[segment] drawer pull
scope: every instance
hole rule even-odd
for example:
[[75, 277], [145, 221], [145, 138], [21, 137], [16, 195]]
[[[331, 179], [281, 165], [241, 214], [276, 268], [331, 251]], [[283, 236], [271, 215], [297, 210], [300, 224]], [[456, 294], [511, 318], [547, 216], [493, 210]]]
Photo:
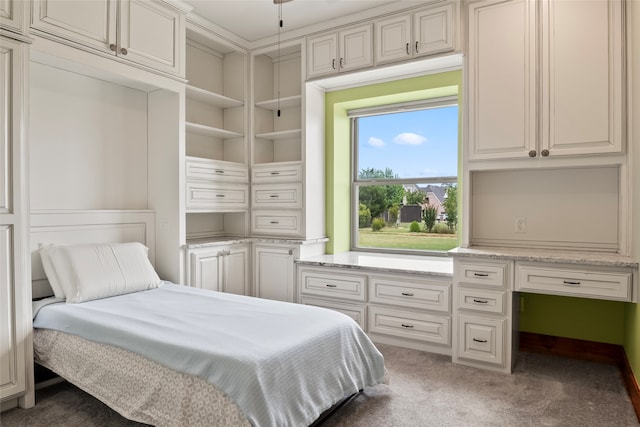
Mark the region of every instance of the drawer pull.
[[281, 173], [277, 171], [273, 171], [269, 173], [271, 174], [269, 175], [278, 175]]
[[326, 284], [326, 287], [332, 288], [336, 288], [338, 286], [334, 284]]
[[487, 304], [488, 302], [487, 300], [483, 300], [477, 299], [474, 298], [473, 301], [474, 303], [483, 304]]
[[402, 291], [401, 295], [406, 296], [414, 296], [414, 294], [413, 293], [403, 292]]
[[223, 198], [226, 196], [223, 194], [216, 194], [216, 197], [219, 198]]
[[563, 283], [564, 285], [571, 286], [580, 286], [581, 284], [581, 282], [577, 281], [572, 281], [564, 280]]
[[279, 224], [279, 221], [270, 221], [270, 224]]
[[280, 196], [278, 195], [270, 195], [270, 198], [277, 198]]
[[224, 174], [224, 170], [215, 170], [215, 173], [218, 174]]
[[490, 276], [486, 273], [479, 273], [475, 272], [474, 275], [476, 277], [487, 277]]
[[406, 324], [402, 323], [401, 326], [405, 328], [412, 328], [415, 326], [408, 324]]
[[487, 340], [482, 340], [480, 339], [474, 338], [472, 339], [474, 342], [483, 343], [487, 343]]

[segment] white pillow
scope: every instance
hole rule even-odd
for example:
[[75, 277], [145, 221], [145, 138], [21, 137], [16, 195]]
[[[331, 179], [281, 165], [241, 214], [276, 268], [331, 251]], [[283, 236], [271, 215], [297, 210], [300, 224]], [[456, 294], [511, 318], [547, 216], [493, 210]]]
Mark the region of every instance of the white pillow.
[[64, 290], [53, 265], [50, 259], [50, 249], [54, 247], [52, 244], [41, 247], [39, 250], [39, 252], [43, 267], [49, 283], [53, 291], [56, 298], [65, 298]]
[[130, 243], [112, 243], [70, 246], [55, 246], [49, 250], [49, 257], [64, 291], [68, 303], [76, 303], [139, 291], [157, 287], [160, 282], [159, 277], [148, 260], [148, 248], [137, 242]]

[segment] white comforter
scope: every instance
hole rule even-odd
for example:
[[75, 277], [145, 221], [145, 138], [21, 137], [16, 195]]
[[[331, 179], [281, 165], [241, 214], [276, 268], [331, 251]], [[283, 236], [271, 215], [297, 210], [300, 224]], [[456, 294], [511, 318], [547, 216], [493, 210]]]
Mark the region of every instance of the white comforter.
[[137, 353], [177, 371], [201, 377], [222, 390], [233, 399], [254, 426], [308, 426], [324, 411], [343, 398], [367, 386], [372, 386], [384, 382], [384, 364], [383, 357], [356, 323], [350, 317], [326, 309], [201, 290], [167, 283], [156, 289], [76, 304], [59, 303], [42, 307], [34, 320], [34, 327], [58, 330]]

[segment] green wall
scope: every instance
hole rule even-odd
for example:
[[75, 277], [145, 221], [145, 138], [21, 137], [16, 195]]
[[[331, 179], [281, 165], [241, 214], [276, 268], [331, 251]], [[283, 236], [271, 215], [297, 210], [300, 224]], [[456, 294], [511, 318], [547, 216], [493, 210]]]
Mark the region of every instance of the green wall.
[[[352, 109], [455, 95], [462, 101], [462, 71], [457, 71], [436, 74], [330, 92], [325, 95], [325, 126], [326, 144], [325, 148], [326, 164], [326, 232], [330, 240], [327, 244], [327, 253], [337, 253], [350, 250], [351, 202], [350, 185], [351, 169], [350, 121], [347, 117], [347, 110]], [[461, 128], [459, 128], [459, 142], [461, 139]], [[460, 211], [463, 206], [459, 203]]]

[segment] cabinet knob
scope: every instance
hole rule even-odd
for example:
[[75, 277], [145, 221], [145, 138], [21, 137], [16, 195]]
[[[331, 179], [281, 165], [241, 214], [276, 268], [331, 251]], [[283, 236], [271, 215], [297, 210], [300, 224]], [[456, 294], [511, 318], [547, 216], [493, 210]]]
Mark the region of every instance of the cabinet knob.
[[117, 50], [117, 46], [115, 44], [111, 44], [110, 43], [109, 48], [112, 52], [116, 52]]
[[128, 53], [127, 49], [125, 48], [121, 48], [120, 52], [121, 52], [122, 55], [127, 55]]
[[530, 150], [528, 154], [530, 158], [531, 157], [536, 157], [537, 153], [535, 150]]
[[540, 154], [541, 154], [541, 156], [545, 157], [549, 156], [549, 150], [547, 149], [543, 149]]
[[288, 253], [289, 255], [293, 255], [293, 250], [291, 249], [289, 249]]

